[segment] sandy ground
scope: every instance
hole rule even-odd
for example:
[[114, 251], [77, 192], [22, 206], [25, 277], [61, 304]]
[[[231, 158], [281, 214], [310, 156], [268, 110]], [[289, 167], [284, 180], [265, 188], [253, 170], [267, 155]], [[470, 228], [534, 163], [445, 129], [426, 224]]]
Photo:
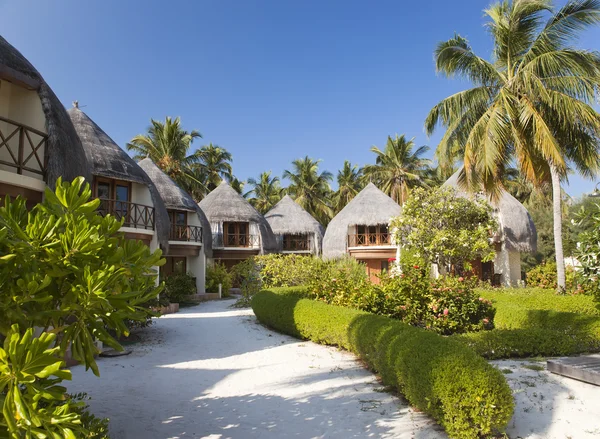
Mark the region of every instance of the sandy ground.
[[[414, 412], [403, 400], [386, 393], [373, 374], [362, 368], [352, 355], [336, 349], [294, 339], [268, 330], [258, 324], [251, 310], [236, 310], [229, 308], [233, 301], [221, 301], [202, 304], [159, 319], [142, 333], [144, 341], [135, 345], [130, 356], [99, 359], [101, 379], [79, 367], [73, 368], [73, 381], [69, 386], [69, 392], [87, 392], [92, 398], [90, 405], [96, 415], [110, 418], [111, 438], [116, 439], [189, 438], [409, 438], [414, 439], [447, 438], [441, 428], [423, 414]], [[552, 439], [600, 438], [600, 388], [551, 374], [545, 370], [545, 362], [520, 360], [491, 362], [503, 371], [515, 395], [516, 411], [507, 431], [509, 438]]]
[[258, 324], [251, 310], [236, 310], [228, 308], [233, 301], [208, 302], [161, 318], [143, 332], [145, 342], [134, 345], [132, 354], [124, 357], [99, 359], [100, 379], [80, 366], [73, 368], [73, 381], [68, 388], [69, 392], [87, 392], [92, 398], [90, 405], [95, 415], [111, 418], [110, 431], [112, 439], [193, 438], [403, 438], [424, 439], [446, 437], [439, 426], [422, 414], [416, 413], [403, 401], [386, 393], [373, 375], [361, 367], [352, 355], [332, 348], [298, 340], [269, 331]]
[[545, 361], [523, 360], [502, 360], [491, 362], [503, 371], [510, 386], [513, 390], [516, 403], [515, 414], [507, 429], [507, 433], [510, 438], [546, 439], [575, 439], [600, 438], [600, 387], [553, 374], [547, 371]]

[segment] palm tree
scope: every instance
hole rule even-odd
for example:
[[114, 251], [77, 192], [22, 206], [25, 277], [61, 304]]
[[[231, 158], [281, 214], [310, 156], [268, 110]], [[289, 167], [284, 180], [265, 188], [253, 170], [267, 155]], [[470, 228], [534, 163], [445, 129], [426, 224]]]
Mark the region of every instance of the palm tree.
[[179, 116], [174, 119], [167, 117], [164, 122], [151, 119], [151, 124], [146, 133], [135, 136], [126, 146], [129, 151], [135, 151], [134, 160], [149, 158], [181, 187], [191, 192], [199, 190], [204, 190], [203, 181], [195, 176], [193, 170], [194, 165], [199, 162], [200, 158], [198, 151], [188, 154], [194, 139], [203, 137], [196, 129], [189, 132], [183, 130]]
[[249, 199], [249, 201], [260, 213], [264, 214], [270, 210], [275, 204], [281, 200], [283, 191], [280, 185], [280, 179], [276, 176], [271, 178], [271, 171], [260, 173], [258, 180], [251, 178], [248, 179], [248, 184], [252, 186], [252, 189], [245, 194], [244, 197]]
[[245, 198], [246, 198], [246, 194], [243, 194], [244, 187], [246, 183], [245, 181], [242, 181], [235, 177], [232, 177], [231, 181], [230, 182], [230, 186], [237, 192]]
[[393, 138], [389, 136], [384, 151], [374, 146], [370, 150], [377, 155], [375, 165], [367, 165], [364, 169], [365, 176], [371, 179], [381, 190], [387, 194], [401, 206], [408, 197], [409, 188], [424, 185], [423, 178], [432, 161], [421, 157], [430, 149], [426, 146], [421, 146], [413, 152], [414, 144], [414, 139], [407, 140], [404, 135]]
[[208, 191], [212, 191], [225, 179], [231, 182], [233, 181], [232, 166], [231, 167], [232, 155], [226, 149], [210, 143], [209, 145], [204, 146], [197, 152], [199, 159], [194, 165], [194, 175], [200, 180], [205, 181]]
[[363, 189], [363, 169], [358, 167], [358, 165], [353, 166], [347, 159], [344, 163], [343, 168], [338, 172], [337, 177], [338, 189], [334, 196], [334, 207], [336, 212], [340, 211]]
[[[494, 41], [493, 63], [475, 55], [466, 39], [458, 35], [438, 45], [435, 54], [437, 70], [449, 77], [458, 76], [470, 80], [474, 87], [446, 98], [432, 109], [426, 120], [426, 130], [430, 135], [438, 124], [447, 129], [436, 151], [439, 161], [448, 162], [460, 157], [465, 165], [459, 182], [467, 188], [483, 188], [494, 197], [498, 196], [506, 169], [514, 163], [526, 179], [538, 187], [549, 178], [552, 184], [554, 227], [558, 283], [559, 290], [565, 290], [565, 277], [562, 241], [561, 198], [561, 180], [565, 180], [569, 164], [586, 177], [594, 176], [599, 167], [600, 115], [592, 108], [600, 82], [600, 55], [596, 52], [576, 49], [569, 45], [582, 30], [600, 22], [600, 2], [596, 0], [571, 0], [554, 14], [550, 0], [507, 0], [492, 5], [486, 12], [490, 19], [488, 26]], [[543, 18], [547, 12], [552, 16], [544, 23]]]
[[331, 188], [329, 183], [333, 177], [329, 171], [318, 172], [318, 167], [321, 160], [313, 160], [307, 156], [302, 159], [297, 159], [292, 162], [293, 170], [284, 170], [283, 177], [291, 181], [287, 189], [288, 194], [293, 197], [298, 204], [306, 210], [322, 224], [326, 225], [334, 214], [329, 201], [330, 200]]

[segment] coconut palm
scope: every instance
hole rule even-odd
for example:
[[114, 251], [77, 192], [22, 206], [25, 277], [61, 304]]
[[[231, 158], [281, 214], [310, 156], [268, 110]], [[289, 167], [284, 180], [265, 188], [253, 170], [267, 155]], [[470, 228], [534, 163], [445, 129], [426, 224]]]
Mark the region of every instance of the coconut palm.
[[248, 180], [248, 184], [253, 188], [244, 195], [249, 201], [260, 213], [264, 214], [282, 199], [283, 190], [280, 185], [280, 180], [278, 176], [271, 177], [271, 171], [261, 173], [258, 179], [250, 178]]
[[285, 170], [283, 174], [284, 178], [290, 180], [290, 184], [287, 189], [288, 194], [294, 198], [296, 202], [318, 220], [321, 224], [326, 225], [332, 217], [333, 213], [330, 203], [331, 188], [329, 183], [333, 177], [331, 173], [327, 171], [319, 172], [319, 164], [321, 160], [313, 160], [307, 156], [302, 159], [297, 159], [292, 162], [292, 170]]
[[337, 177], [338, 189], [334, 195], [333, 200], [334, 208], [336, 212], [340, 211], [363, 189], [363, 169], [358, 167], [358, 165], [353, 165], [346, 159], [342, 169], [338, 171]]
[[204, 181], [209, 192], [213, 190], [225, 179], [231, 182], [233, 181], [232, 166], [231, 167], [232, 155], [226, 149], [210, 143], [197, 151], [199, 160], [193, 164], [194, 174], [199, 181]]
[[[554, 224], [558, 285], [560, 291], [565, 289], [561, 212], [561, 181], [566, 178], [568, 166], [572, 166], [585, 176], [591, 177], [598, 171], [599, 163], [600, 115], [592, 108], [600, 82], [600, 54], [574, 48], [570, 45], [582, 30], [600, 22], [600, 2], [596, 0], [572, 0], [554, 14], [550, 0], [512, 0], [493, 4], [486, 12], [489, 18], [488, 26], [494, 42], [493, 62], [488, 61], [475, 55], [466, 39], [458, 35], [438, 45], [435, 54], [437, 70], [449, 77], [458, 76], [470, 80], [474, 87], [446, 98], [432, 109], [426, 120], [426, 130], [430, 135], [439, 123], [446, 131], [436, 151], [438, 159], [445, 163], [460, 157], [465, 165], [459, 182], [466, 188], [483, 188], [494, 197], [499, 195], [505, 170], [514, 163], [525, 178], [537, 186], [550, 179], [552, 184]], [[544, 22], [546, 13], [551, 16]]]
[[146, 134], [137, 135], [126, 145], [127, 149], [134, 152], [134, 159], [138, 161], [148, 157], [164, 172], [168, 175], [179, 185], [190, 192], [205, 189], [203, 181], [193, 174], [193, 166], [201, 160], [198, 151], [189, 154], [193, 140], [202, 137], [198, 131], [194, 130], [190, 132], [183, 130], [179, 116], [174, 119], [167, 117], [164, 122], [152, 119]]
[[230, 180], [230, 185], [234, 190], [245, 198], [246, 198], [246, 194], [243, 194], [244, 188], [247, 182], [239, 180], [237, 177], [232, 177], [231, 182]]
[[426, 146], [422, 146], [413, 151], [414, 147], [414, 139], [407, 140], [404, 135], [394, 137], [388, 136], [386, 148], [382, 151], [374, 145], [370, 150], [376, 154], [376, 164], [364, 166], [364, 174], [384, 192], [401, 205], [408, 198], [409, 188], [417, 186], [425, 185], [423, 178], [430, 165], [431, 161], [422, 157], [430, 148]]

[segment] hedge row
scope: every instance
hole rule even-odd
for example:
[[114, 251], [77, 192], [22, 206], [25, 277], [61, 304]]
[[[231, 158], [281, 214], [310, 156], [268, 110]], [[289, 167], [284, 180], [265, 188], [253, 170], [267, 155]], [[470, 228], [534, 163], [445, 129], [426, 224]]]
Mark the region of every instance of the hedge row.
[[412, 405], [429, 414], [443, 426], [452, 438], [474, 438], [495, 433], [503, 430], [512, 416], [514, 407], [512, 393], [502, 374], [470, 349], [450, 338], [407, 325], [399, 321], [351, 309], [328, 305], [320, 302], [302, 298], [303, 289], [282, 289], [275, 291], [262, 291], [253, 298], [252, 307], [259, 321], [276, 330], [303, 339], [308, 339], [318, 343], [338, 346], [356, 354], [381, 376], [382, 381], [404, 395]]
[[515, 290], [507, 289], [493, 291], [487, 290], [479, 290], [482, 296], [493, 301], [496, 308], [495, 323], [496, 329], [492, 331], [484, 331], [453, 336], [453, 338], [467, 345], [481, 355], [489, 359], [497, 359], [513, 357], [542, 356], [563, 356], [600, 351], [600, 316], [591, 296], [558, 296], [551, 291], [536, 288]]

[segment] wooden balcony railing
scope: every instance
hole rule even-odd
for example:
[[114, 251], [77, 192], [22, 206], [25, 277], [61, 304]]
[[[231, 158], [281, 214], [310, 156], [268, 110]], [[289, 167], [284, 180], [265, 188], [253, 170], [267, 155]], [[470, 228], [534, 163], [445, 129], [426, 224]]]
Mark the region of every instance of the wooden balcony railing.
[[180, 241], [195, 242], [202, 243], [202, 226], [186, 225], [172, 225], [170, 232], [169, 240], [176, 241]]
[[28, 126], [0, 116], [0, 164], [14, 168], [19, 175], [26, 171], [45, 177], [48, 150], [47, 146], [48, 134]]
[[348, 247], [375, 246], [391, 246], [391, 238], [389, 233], [373, 233], [371, 234], [348, 234]]
[[98, 209], [99, 213], [104, 216], [108, 214], [112, 215], [120, 220], [124, 219], [123, 227], [129, 227], [150, 230], [154, 230], [155, 226], [155, 212], [154, 207], [139, 204], [127, 201], [121, 201], [109, 199], [100, 199], [100, 205]]
[[288, 236], [284, 236], [283, 240], [282, 251], [311, 251], [311, 239], [307, 237], [303, 236], [294, 236], [290, 237]]
[[213, 247], [216, 248], [232, 247], [235, 248], [258, 248], [260, 245], [260, 239], [258, 235], [250, 235], [228, 234], [213, 234]]

